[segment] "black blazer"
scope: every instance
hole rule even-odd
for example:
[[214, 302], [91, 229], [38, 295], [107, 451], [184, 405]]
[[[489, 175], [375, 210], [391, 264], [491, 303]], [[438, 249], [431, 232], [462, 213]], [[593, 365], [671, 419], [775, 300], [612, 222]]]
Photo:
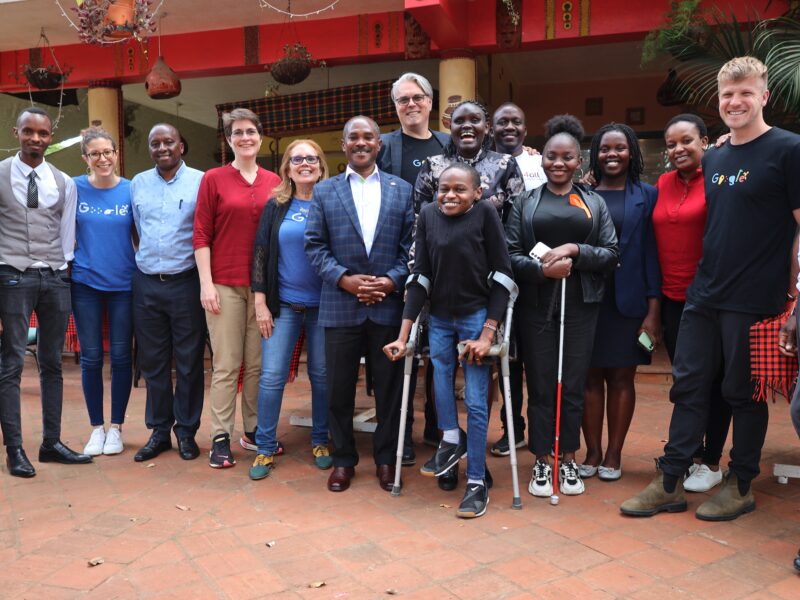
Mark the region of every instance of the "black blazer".
[[[378, 168], [382, 171], [387, 172], [399, 177], [402, 169], [402, 130], [400, 129], [394, 131], [380, 136], [382, 146], [377, 159]], [[443, 149], [450, 140], [450, 135], [442, 132], [430, 130], [433, 135], [440, 143]]]
[[[619, 256], [616, 232], [605, 202], [600, 195], [592, 191], [576, 185], [578, 191], [593, 217], [591, 232], [583, 244], [578, 244], [579, 254], [574, 261], [574, 268], [580, 272], [584, 303], [598, 303], [602, 300], [605, 288], [605, 274], [616, 269]], [[526, 303], [535, 306], [538, 300], [537, 286], [549, 280], [543, 273], [540, 262], [530, 258], [529, 253], [537, 242], [534, 235], [533, 217], [546, 185], [533, 190], [527, 191], [516, 199], [506, 225], [506, 236], [515, 280], [526, 297]]]
[[253, 263], [251, 275], [251, 291], [265, 293], [267, 306], [274, 319], [280, 316], [280, 304], [278, 284], [279, 229], [291, 204], [291, 200], [279, 205], [272, 197], [264, 207], [256, 233]]

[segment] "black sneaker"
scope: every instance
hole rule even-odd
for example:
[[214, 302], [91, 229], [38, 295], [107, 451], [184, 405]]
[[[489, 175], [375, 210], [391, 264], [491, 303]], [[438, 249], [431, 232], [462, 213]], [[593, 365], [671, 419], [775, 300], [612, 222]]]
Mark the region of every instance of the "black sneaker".
[[459, 507], [456, 514], [461, 518], [474, 518], [482, 516], [486, 511], [489, 501], [488, 487], [484, 484], [467, 484], [465, 494]]
[[457, 463], [441, 476], [437, 478], [438, 487], [444, 491], [453, 491], [458, 486], [459, 476], [459, 469]]
[[209, 453], [209, 465], [213, 468], [226, 468], [234, 466], [236, 463], [230, 447], [230, 436], [227, 434], [218, 434], [212, 441], [212, 448]]
[[[490, 451], [492, 455], [503, 457], [510, 455], [510, 449], [508, 437], [506, 432], [504, 432], [501, 438], [491, 446]], [[525, 445], [524, 435], [515, 436], [515, 447], [518, 449], [524, 447]]]
[[416, 457], [413, 442], [410, 436], [406, 436], [404, 439], [404, 443], [402, 457], [402, 466], [410, 466], [416, 464]]
[[463, 430], [459, 430], [459, 442], [455, 444], [446, 442], [442, 440], [432, 458], [428, 460], [420, 470], [420, 472], [423, 476], [434, 477], [438, 477], [444, 474], [462, 458], [466, 456], [467, 452], [467, 439], [466, 434]]

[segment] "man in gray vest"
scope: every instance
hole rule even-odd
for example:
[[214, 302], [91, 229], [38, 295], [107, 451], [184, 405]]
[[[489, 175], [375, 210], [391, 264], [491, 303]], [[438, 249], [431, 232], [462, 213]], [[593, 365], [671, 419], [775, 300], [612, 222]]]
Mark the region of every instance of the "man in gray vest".
[[0, 340], [0, 418], [9, 474], [21, 477], [33, 477], [35, 472], [22, 447], [20, 408], [20, 385], [31, 313], [36, 310], [38, 325], [37, 339], [43, 420], [43, 441], [39, 451], [39, 462], [56, 462], [68, 464], [92, 462], [91, 456], [75, 453], [60, 441], [63, 388], [61, 355], [71, 306], [67, 264], [73, 257], [77, 192], [72, 180], [44, 160], [44, 154], [52, 139], [52, 124], [47, 112], [31, 107], [20, 113], [12, 132], [20, 143], [20, 152], [0, 163], [0, 319], [3, 328]]

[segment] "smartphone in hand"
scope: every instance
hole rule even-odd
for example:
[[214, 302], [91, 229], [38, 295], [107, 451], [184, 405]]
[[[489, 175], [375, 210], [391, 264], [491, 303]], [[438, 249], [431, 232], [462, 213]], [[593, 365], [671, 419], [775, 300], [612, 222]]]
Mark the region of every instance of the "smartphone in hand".
[[647, 331], [642, 331], [639, 335], [637, 341], [639, 346], [647, 352], [652, 354], [655, 348], [655, 344], [650, 336]]

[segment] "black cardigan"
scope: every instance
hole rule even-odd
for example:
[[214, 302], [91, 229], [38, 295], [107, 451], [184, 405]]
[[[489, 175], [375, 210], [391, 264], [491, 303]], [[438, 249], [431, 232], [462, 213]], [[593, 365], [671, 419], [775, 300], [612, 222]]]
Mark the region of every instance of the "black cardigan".
[[280, 316], [280, 304], [278, 284], [279, 229], [292, 201], [281, 204], [276, 202], [274, 198], [270, 198], [265, 206], [256, 232], [251, 279], [251, 288], [253, 292], [265, 293], [267, 306], [275, 319]]

